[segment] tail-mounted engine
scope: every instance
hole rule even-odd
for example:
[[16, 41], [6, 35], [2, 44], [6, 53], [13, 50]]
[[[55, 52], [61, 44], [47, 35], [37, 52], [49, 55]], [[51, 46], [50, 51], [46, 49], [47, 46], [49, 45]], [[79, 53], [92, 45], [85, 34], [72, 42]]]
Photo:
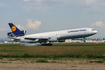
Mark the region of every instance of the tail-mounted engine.
[[26, 31], [24, 29], [23, 31], [13, 32], [11, 32], [7, 33], [8, 37], [14, 37], [13, 34], [17, 37], [19, 36], [23, 36], [26, 35]]

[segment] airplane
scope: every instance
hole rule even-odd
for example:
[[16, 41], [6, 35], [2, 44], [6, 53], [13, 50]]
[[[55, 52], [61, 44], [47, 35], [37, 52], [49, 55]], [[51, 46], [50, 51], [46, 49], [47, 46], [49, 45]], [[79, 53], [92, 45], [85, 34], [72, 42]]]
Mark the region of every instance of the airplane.
[[10, 42], [2, 40], [2, 42], [1, 40], [2, 44], [9, 44]]
[[[23, 30], [23, 36], [20, 36], [21, 32], [20, 35], [18, 31], [20, 31], [16, 29], [19, 29], [17, 27], [12, 24], [14, 23], [9, 23], [9, 25], [12, 31], [16, 31], [16, 33], [12, 32], [9, 33], [11, 33], [11, 37], [10, 38], [14, 39], [14, 41], [17, 41], [31, 43], [39, 43], [43, 45], [53, 45], [50, 43], [57, 42], [65, 42], [65, 39], [69, 39], [80, 38], [84, 38], [85, 39], [87, 37], [97, 34], [97, 30], [93, 28], [85, 28], [71, 29], [65, 30], [55, 31], [49, 32], [39, 33], [27, 35], [26, 36]], [[9, 36], [9, 34], [7, 35]]]

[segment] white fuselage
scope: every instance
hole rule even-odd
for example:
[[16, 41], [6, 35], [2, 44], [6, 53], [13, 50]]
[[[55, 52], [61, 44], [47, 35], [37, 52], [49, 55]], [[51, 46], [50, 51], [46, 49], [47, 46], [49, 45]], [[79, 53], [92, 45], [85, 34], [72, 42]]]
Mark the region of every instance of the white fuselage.
[[[50, 39], [51, 42], [52, 40], [65, 40], [65, 39], [73, 39], [73, 38], [84, 38], [93, 35], [97, 33], [97, 30], [94, 29], [92, 28], [79, 28], [79, 29], [60, 30], [62, 31], [44, 32], [44, 33], [30, 34], [30, 35], [25, 35], [25, 36], [17, 37], [17, 39], [20, 39], [20, 41], [26, 41], [27, 42], [27, 41], [33, 41], [34, 42], [34, 41], [37, 41], [37, 38], [39, 40], [39, 39], [42, 39], [45, 38], [45, 39]], [[33, 40], [26, 40], [26, 38], [34, 39]], [[34, 40], [35, 39], [35, 40]]]

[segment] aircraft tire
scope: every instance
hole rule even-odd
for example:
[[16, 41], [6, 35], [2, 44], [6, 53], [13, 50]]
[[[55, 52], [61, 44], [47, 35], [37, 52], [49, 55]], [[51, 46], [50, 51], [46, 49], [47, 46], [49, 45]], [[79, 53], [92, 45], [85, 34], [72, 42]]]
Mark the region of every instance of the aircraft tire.
[[52, 44], [41, 44], [44, 46], [52, 46]]

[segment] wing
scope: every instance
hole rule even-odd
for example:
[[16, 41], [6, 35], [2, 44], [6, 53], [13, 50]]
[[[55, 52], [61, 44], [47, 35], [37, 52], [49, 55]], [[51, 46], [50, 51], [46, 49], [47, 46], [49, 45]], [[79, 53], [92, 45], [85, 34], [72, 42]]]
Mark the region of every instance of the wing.
[[50, 38], [46, 37], [26, 37], [23, 39], [30, 40], [34, 40], [39, 39], [48, 40]]
[[41, 43], [42, 42], [46, 42], [50, 39], [47, 37], [26, 37], [23, 39], [30, 40], [36, 40], [36, 41]]

